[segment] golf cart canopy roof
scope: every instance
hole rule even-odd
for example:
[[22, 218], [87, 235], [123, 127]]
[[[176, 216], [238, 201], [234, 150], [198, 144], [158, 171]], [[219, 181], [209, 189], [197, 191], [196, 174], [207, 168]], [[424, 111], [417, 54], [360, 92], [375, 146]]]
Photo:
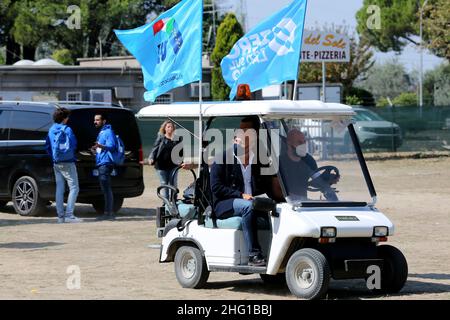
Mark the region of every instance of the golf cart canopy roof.
[[[218, 117], [241, 116], [255, 115], [280, 118], [289, 117], [328, 118], [337, 117], [350, 117], [355, 114], [351, 107], [343, 104], [335, 103], [325, 103], [315, 100], [304, 100], [300, 101], [284, 100], [253, 100], [251, 101], [223, 102], [206, 102], [202, 104], [202, 111], [203, 117]], [[156, 104], [142, 108], [138, 113], [137, 117], [143, 120], [148, 119], [173, 117], [182, 118], [199, 118], [199, 102], [192, 103]]]

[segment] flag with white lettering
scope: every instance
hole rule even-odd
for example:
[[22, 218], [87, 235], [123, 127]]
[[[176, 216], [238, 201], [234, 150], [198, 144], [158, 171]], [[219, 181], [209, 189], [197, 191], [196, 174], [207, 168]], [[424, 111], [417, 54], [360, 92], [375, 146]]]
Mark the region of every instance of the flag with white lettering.
[[144, 86], [148, 90], [144, 95], [146, 101], [155, 101], [156, 97], [174, 88], [202, 79], [202, 32], [203, 0], [183, 0], [175, 6], [162, 14], [152, 23], [130, 30], [114, 30], [117, 36], [122, 43], [141, 64], [144, 77]]
[[296, 79], [298, 75], [298, 70], [304, 25], [307, 4], [307, 0], [294, 0], [291, 4], [285, 7], [262, 22], [241, 38], [233, 47], [228, 55], [224, 57], [221, 63], [222, 74], [225, 81], [230, 88], [231, 86], [230, 101], [234, 98], [239, 84], [248, 84], [252, 92], [273, 84], [283, 83], [283, 81]]

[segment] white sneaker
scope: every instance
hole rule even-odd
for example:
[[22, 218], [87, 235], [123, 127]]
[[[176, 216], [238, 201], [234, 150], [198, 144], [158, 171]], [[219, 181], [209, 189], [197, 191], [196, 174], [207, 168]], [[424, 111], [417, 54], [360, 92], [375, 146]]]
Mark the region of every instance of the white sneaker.
[[69, 216], [71, 217], [66, 217], [65, 219], [65, 223], [79, 223], [83, 221], [83, 220], [78, 218], [74, 216]]
[[57, 223], [60, 224], [61, 224], [65, 222], [65, 219], [63, 218], [59, 218], [58, 216]]

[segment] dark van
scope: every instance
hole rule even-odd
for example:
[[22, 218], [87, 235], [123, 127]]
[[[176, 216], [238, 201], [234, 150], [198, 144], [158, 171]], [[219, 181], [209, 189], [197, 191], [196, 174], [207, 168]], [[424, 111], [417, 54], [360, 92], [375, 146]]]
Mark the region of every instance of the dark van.
[[95, 143], [98, 132], [93, 123], [94, 115], [99, 112], [107, 113], [108, 120], [115, 132], [123, 140], [125, 147], [125, 161], [123, 165], [117, 168], [117, 175], [111, 178], [114, 196], [114, 208], [116, 212], [121, 208], [124, 198], [140, 196], [144, 192], [143, 173], [143, 154], [141, 140], [136, 120], [132, 111], [121, 107], [102, 103], [88, 102], [77, 103], [67, 102], [42, 103], [34, 102], [0, 102], [0, 210], [11, 200], [17, 213], [24, 216], [35, 216], [43, 212], [50, 201], [54, 201], [55, 193], [55, 183], [51, 159], [47, 154], [45, 148], [45, 140], [49, 129], [53, 122], [52, 116], [56, 107], [61, 106], [71, 110], [71, 114], [68, 124], [72, 129], [78, 140], [77, 157], [77, 167], [80, 190], [77, 202], [92, 204], [97, 212], [103, 212], [104, 202], [98, 179], [94, 174], [95, 164], [95, 158], [90, 151], [91, 146]]

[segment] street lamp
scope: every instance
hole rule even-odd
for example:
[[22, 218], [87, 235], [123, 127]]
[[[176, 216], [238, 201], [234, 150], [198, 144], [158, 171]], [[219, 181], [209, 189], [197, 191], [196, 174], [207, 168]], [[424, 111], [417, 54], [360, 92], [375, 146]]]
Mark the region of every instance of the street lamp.
[[421, 7], [420, 8], [420, 67], [419, 88], [419, 110], [420, 116], [422, 116], [423, 98], [423, 10], [426, 5], [428, 1], [429, 0], [425, 0]]

